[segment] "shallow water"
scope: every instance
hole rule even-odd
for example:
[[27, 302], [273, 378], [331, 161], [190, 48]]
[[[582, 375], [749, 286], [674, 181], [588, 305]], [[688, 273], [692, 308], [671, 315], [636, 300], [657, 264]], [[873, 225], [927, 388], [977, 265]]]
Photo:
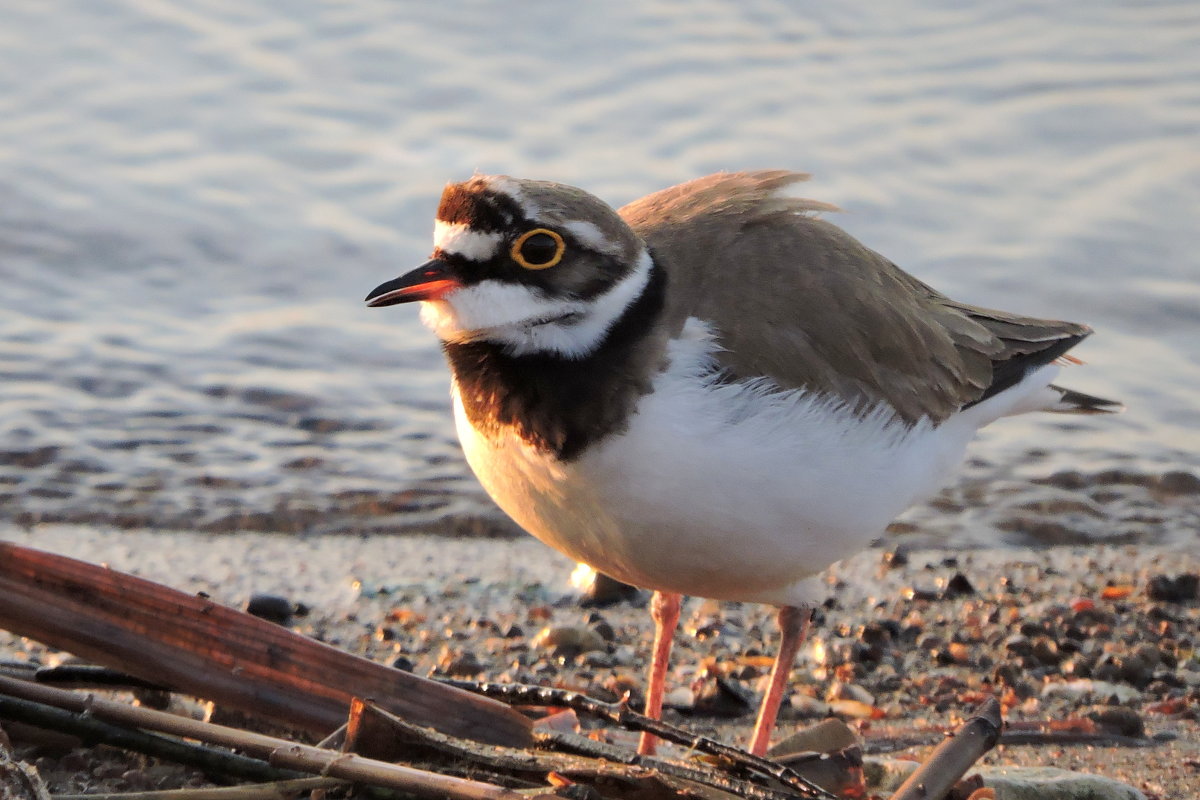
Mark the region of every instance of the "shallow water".
[[[847, 209], [835, 221], [921, 278], [969, 302], [1089, 322], [1099, 333], [1076, 352], [1090, 363], [1063, 378], [1073, 388], [1126, 400], [1131, 412], [1117, 419], [1022, 418], [985, 431], [957, 493], [981, 498], [1068, 470], [1080, 471], [1092, 495], [1128, 490], [1075, 530], [1078, 537], [1174, 539], [1196, 535], [1197, 495], [1162, 489], [1160, 475], [1197, 468], [1200, 449], [1200, 269], [1195, 224], [1200, 208], [1200, 16], [1191, 2], [1128, 5], [896, 3], [883, 12], [862, 4], [653, 2], [565, 8], [548, 2], [506, 5], [133, 0], [103, 4], [69, 0], [51, 5], [6, 4], [0, 19], [0, 518], [231, 530], [369, 530], [416, 527], [485, 532], [506, 529], [467, 473], [453, 438], [441, 355], [410, 309], [365, 310], [367, 290], [424, 259], [440, 186], [479, 170], [574, 182], [615, 203], [714, 170], [773, 166], [811, 171], [810, 194]], [[986, 514], [949, 532], [952, 541], [1045, 540], [1034, 529], [1005, 530]], [[1129, 522], [1166, 498], [1172, 524]]]

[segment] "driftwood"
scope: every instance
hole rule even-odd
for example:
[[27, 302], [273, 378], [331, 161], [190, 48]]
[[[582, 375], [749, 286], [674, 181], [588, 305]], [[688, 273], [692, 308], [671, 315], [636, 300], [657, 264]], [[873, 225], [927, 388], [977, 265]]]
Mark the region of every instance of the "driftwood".
[[977, 709], [976, 714], [965, 722], [956, 734], [942, 742], [929, 757], [901, 786], [892, 796], [892, 800], [942, 800], [982, 755], [992, 749], [998, 742], [1003, 725], [1000, 706], [995, 698], [990, 698]]
[[324, 736], [344, 722], [352, 697], [368, 697], [405, 718], [455, 736], [519, 747], [531, 743], [531, 723], [505, 705], [349, 654], [244, 613], [128, 574], [10, 543], [0, 542], [0, 627], [158, 684]]

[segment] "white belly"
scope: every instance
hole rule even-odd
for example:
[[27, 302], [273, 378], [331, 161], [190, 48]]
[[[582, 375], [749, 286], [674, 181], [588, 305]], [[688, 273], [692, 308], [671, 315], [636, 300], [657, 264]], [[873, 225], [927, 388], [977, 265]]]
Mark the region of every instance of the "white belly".
[[487, 436], [472, 428], [454, 391], [456, 424], [468, 462], [489, 494], [517, 522], [543, 542], [618, 579], [645, 587], [721, 599], [796, 604], [815, 600], [810, 578], [875, 539], [894, 516], [918, 499], [937, 490], [980, 423], [980, 413], [952, 418], [936, 428], [926, 423], [907, 428], [882, 414], [861, 418], [822, 398], [796, 391], [772, 392], [749, 384], [715, 384], [701, 377], [707, 369], [709, 346], [705, 337], [692, 337], [672, 345], [670, 366], [655, 382], [653, 392], [642, 399], [623, 433], [607, 438], [567, 464], [529, 446], [509, 429]]

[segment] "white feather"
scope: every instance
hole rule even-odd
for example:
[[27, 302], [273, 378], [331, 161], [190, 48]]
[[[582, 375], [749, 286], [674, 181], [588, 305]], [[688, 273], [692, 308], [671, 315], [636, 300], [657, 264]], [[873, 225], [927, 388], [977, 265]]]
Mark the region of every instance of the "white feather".
[[440, 300], [422, 302], [421, 320], [444, 341], [460, 343], [483, 340], [503, 345], [510, 354], [517, 355], [539, 352], [554, 352], [572, 358], [578, 358], [592, 352], [624, 310], [641, 294], [649, 278], [652, 263], [648, 253], [643, 252], [632, 271], [602, 294], [589, 301], [550, 297], [534, 287], [493, 280], [488, 280], [456, 290]]
[[476, 262], [486, 262], [495, 256], [504, 240], [501, 234], [474, 230], [464, 223], [450, 223], [436, 219], [434, 233], [434, 248], [448, 253], [455, 254]]
[[864, 548], [901, 510], [938, 489], [961, 458], [977, 428], [1020, 407], [1028, 396], [1040, 393], [1051, 378], [1040, 369], [1016, 386], [935, 426], [927, 421], [907, 427], [884, 409], [861, 417], [836, 400], [803, 391], [782, 391], [761, 380], [726, 384], [713, 379], [715, 345], [704, 323], [690, 319], [683, 338], [671, 344], [669, 365], [639, 404], [625, 431], [593, 446], [574, 461], [563, 463], [529, 446], [511, 430], [485, 435], [471, 428], [455, 390], [455, 419], [468, 462], [495, 501], [530, 533], [573, 558], [620, 579], [641, 586], [722, 599], [797, 605], [819, 599], [813, 577], [836, 561]]
[[527, 219], [537, 219], [541, 214], [541, 207], [526, 197], [520, 186], [519, 181], [508, 176], [498, 175], [500, 176], [488, 176], [486, 180], [490, 188], [506, 195], [520, 207]]
[[587, 247], [595, 251], [611, 255], [619, 259], [624, 256], [624, 242], [607, 237], [602, 230], [595, 224], [585, 220], [572, 220], [561, 226]]

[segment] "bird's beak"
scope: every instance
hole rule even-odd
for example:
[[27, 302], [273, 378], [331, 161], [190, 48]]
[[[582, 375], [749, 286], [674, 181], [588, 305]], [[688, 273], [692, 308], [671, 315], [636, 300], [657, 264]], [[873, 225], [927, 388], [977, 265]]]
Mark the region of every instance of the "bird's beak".
[[440, 299], [464, 284], [450, 273], [449, 265], [438, 259], [432, 259], [413, 271], [380, 285], [370, 292], [365, 299], [368, 307], [380, 307], [415, 301], [435, 300]]

